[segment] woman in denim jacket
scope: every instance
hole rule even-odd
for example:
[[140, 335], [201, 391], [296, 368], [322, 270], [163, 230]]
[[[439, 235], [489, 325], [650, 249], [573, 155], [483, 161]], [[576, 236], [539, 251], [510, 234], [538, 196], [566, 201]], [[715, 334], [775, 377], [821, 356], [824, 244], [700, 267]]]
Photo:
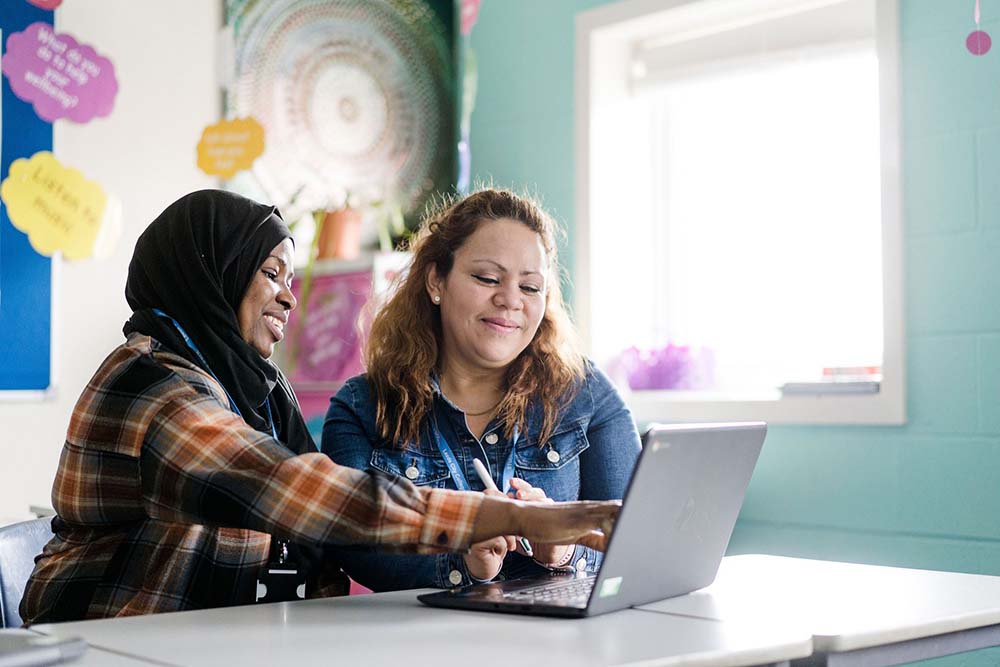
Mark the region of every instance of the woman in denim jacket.
[[[608, 378], [580, 354], [560, 293], [554, 221], [531, 201], [505, 190], [485, 189], [431, 213], [412, 245], [412, 266], [373, 321], [366, 354], [368, 374], [350, 379], [332, 400], [323, 429], [322, 450], [339, 464], [406, 477], [417, 485], [464, 490], [485, 490], [472, 461], [479, 458], [500, 490], [523, 500], [621, 499], [639, 451], [639, 439], [632, 416]], [[602, 554], [581, 545], [528, 544], [509, 535], [473, 545], [468, 553], [433, 556], [390, 555], [342, 548], [336, 555], [345, 571], [357, 581], [377, 591], [433, 586], [444, 587], [533, 574], [548, 568], [595, 572]]]

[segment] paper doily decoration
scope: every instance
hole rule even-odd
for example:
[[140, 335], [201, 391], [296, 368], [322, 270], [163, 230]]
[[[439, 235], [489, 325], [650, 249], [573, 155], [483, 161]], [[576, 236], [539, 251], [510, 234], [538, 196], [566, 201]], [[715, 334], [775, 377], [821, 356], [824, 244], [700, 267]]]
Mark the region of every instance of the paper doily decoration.
[[297, 208], [330, 208], [342, 204], [345, 192], [369, 201], [389, 197], [413, 211], [433, 189], [448, 189], [454, 177], [455, 88], [449, 32], [440, 16], [422, 0], [229, 0], [227, 17], [234, 30], [236, 72], [228, 100], [230, 115], [255, 117], [266, 130], [267, 147], [252, 169], [257, 182], [278, 206], [295, 198]]

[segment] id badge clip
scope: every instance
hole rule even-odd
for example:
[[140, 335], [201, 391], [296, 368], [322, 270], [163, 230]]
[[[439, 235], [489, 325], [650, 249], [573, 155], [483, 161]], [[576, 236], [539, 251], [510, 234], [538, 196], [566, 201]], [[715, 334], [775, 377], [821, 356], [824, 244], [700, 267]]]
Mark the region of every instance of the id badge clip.
[[272, 550], [272, 557], [261, 576], [257, 579], [255, 602], [260, 603], [283, 602], [305, 599], [306, 595], [306, 572], [288, 559], [288, 542], [283, 540], [275, 540], [275, 544]]

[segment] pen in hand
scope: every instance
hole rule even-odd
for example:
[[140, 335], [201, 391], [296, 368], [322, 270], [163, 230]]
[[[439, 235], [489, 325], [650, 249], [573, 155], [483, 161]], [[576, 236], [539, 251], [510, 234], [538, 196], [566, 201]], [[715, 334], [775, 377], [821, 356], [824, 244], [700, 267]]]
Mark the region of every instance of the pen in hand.
[[[473, 465], [480, 479], [487, 489], [499, 490], [482, 461], [473, 457]], [[533, 550], [529, 541], [523, 537], [518, 537], [517, 540], [528, 557], [533, 557]]]

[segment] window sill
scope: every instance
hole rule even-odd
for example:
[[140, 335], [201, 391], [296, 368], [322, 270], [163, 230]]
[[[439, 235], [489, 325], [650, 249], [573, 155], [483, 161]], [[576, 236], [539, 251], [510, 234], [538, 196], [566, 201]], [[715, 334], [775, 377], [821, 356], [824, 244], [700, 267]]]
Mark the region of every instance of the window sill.
[[880, 393], [864, 394], [829, 394], [783, 395], [778, 391], [739, 395], [689, 391], [634, 391], [625, 395], [626, 402], [630, 407], [637, 422], [704, 422], [761, 420], [773, 424], [815, 424], [900, 425], [905, 423], [905, 406], [902, 392], [883, 383]]

